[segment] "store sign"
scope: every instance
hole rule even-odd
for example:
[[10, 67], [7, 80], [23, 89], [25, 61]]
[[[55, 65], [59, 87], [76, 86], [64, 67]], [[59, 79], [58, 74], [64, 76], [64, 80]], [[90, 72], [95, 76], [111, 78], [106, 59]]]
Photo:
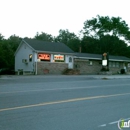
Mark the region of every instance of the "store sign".
[[54, 60], [64, 61], [64, 55], [54, 55]]
[[45, 60], [50, 60], [50, 54], [38, 54], [38, 59]]
[[103, 66], [107, 66], [107, 60], [102, 60], [102, 64]]

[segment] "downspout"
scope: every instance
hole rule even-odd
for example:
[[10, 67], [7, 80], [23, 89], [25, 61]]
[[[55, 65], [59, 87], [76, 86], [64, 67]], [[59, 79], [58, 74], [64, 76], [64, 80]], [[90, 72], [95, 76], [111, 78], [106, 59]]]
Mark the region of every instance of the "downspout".
[[35, 72], [36, 70], [35, 75], [37, 75], [37, 61], [34, 63], [36, 64], [35, 67], [36, 65]]
[[83, 52], [82, 51], [82, 47], [80, 45], [79, 49], [79, 53]]
[[37, 75], [37, 51], [35, 54], [35, 75]]

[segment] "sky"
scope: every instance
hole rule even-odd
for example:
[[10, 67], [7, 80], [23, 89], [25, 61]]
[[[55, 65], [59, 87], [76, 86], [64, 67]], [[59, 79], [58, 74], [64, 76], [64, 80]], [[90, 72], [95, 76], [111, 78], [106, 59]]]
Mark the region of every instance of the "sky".
[[117, 17], [121, 17], [123, 21], [124, 19], [130, 28], [130, 19], [129, 14], [130, 0], [0, 0], [0, 33], [6, 38], [11, 37], [9, 36], [14, 35], [19, 36], [23, 38], [26, 37], [32, 38], [35, 36], [37, 32], [42, 33], [40, 32], [44, 32], [53, 36], [57, 36], [59, 34], [59, 30], [62, 29], [67, 29], [71, 32], [74, 32], [78, 36], [80, 29], [81, 31], [84, 25], [83, 23], [87, 20], [89, 20], [98, 15], [102, 16]]

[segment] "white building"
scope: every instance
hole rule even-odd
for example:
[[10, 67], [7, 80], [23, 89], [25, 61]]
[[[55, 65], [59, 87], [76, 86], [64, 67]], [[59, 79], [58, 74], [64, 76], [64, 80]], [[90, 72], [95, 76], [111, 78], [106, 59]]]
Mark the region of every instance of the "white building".
[[20, 44], [15, 53], [15, 73], [16, 71], [19, 75], [20, 73], [27, 74], [25, 73], [34, 74], [43, 74], [47, 73], [54, 74], [59, 74], [63, 72], [64, 70], [68, 68], [73, 69], [73, 58], [74, 52], [68, 47], [64, 44], [63, 43], [47, 42], [37, 40], [27, 39], [23, 39]]

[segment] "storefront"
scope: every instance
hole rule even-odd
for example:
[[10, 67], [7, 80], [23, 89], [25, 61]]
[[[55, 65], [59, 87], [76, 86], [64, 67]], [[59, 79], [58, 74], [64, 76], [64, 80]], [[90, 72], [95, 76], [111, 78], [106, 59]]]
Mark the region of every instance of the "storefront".
[[46, 73], [53, 74], [62, 74], [62, 73], [66, 68], [70, 68], [73, 69], [73, 62], [74, 52], [68, 47], [65, 44], [61, 43], [53, 43], [41, 41], [29, 39], [25, 40], [22, 40], [21, 44], [20, 45], [15, 54], [15, 71], [18, 72], [19, 70], [24, 72], [22, 73], [25, 74], [29, 73], [38, 74], [48, 74]]
[[37, 70], [36, 74], [48, 74], [46, 73], [53, 74], [62, 74], [62, 73], [66, 68], [73, 69], [73, 56], [65, 54], [50, 54], [42, 53], [38, 53], [38, 58], [36, 64], [37, 64], [36, 67], [37, 67], [36, 70]]
[[[65, 69], [70, 69], [79, 70], [80, 74], [98, 74], [100, 73], [102, 68], [102, 55], [100, 54], [79, 53], [76, 53], [72, 51], [69, 47], [62, 43], [45, 42], [43, 41], [28, 39], [23, 39], [20, 44], [15, 54], [15, 72], [19, 74], [20, 71], [24, 74], [44, 74], [62, 74]], [[120, 56], [111, 56], [110, 54], [109, 61], [109, 71], [113, 73], [111, 74], [116, 74], [120, 72], [121, 69], [125, 69], [126, 73], [130, 71], [129, 62], [130, 64], [130, 59], [126, 57]], [[105, 64], [107, 63], [105, 58], [103, 62]]]
[[[100, 72], [102, 72], [102, 55], [98, 54], [82, 53], [76, 53], [76, 55], [74, 61], [74, 69], [78, 69], [80, 72], [80, 74], [104, 74]], [[129, 64], [130, 62], [130, 58], [125, 57], [121, 56], [114, 56], [110, 55], [109, 58], [109, 67], [108, 65], [109, 71], [107, 71], [111, 74], [117, 74], [121, 73], [121, 70], [125, 68], [125, 70], [128, 74], [130, 72], [130, 68]]]

